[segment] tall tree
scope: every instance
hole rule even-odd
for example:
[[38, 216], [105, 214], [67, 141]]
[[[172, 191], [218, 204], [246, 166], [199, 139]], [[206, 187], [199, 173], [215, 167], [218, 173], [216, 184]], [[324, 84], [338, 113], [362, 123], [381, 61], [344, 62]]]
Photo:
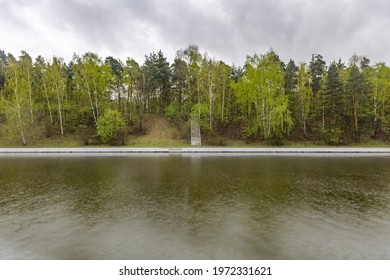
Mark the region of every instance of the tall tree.
[[0, 49], [0, 93], [4, 87], [6, 71], [6, 64], [7, 66], [6, 59], [6, 55], [4, 51]]
[[231, 67], [230, 67], [222, 61], [219, 61], [217, 64], [216, 74], [217, 78], [216, 84], [217, 83], [216, 89], [218, 93], [217, 97], [218, 103], [221, 106], [217, 106], [218, 110], [217, 116], [219, 116], [221, 122], [224, 123], [228, 120], [230, 111], [231, 94], [230, 85], [230, 81]]
[[290, 60], [285, 69], [284, 74], [284, 86], [286, 94], [293, 96], [296, 91], [298, 83], [298, 70], [299, 70], [294, 61], [290, 59]]
[[390, 136], [390, 68], [383, 63], [377, 63], [373, 68], [369, 79], [372, 85], [372, 92], [370, 98], [370, 103], [372, 104], [371, 111], [374, 117], [373, 122], [373, 128], [372, 137], [376, 139], [379, 130], [381, 129]]
[[65, 64], [61, 58], [53, 57], [52, 64], [48, 67], [49, 77], [49, 81], [50, 89], [52, 93], [51, 96], [55, 96], [57, 111], [58, 119], [61, 135], [64, 135], [64, 101], [66, 93], [66, 81]]
[[321, 84], [324, 73], [325, 73], [326, 65], [325, 61], [323, 59], [322, 55], [318, 54], [312, 54], [312, 59], [309, 65], [310, 73], [312, 82], [311, 85], [313, 93], [313, 94], [318, 95], [322, 85]]
[[134, 59], [128, 58], [125, 65], [123, 73], [123, 79], [125, 86], [126, 91], [125, 114], [126, 120], [131, 124], [134, 120], [134, 115], [138, 113], [140, 131], [142, 131], [142, 123], [144, 111], [145, 101], [144, 79], [141, 79], [142, 75], [140, 67], [138, 63]]
[[185, 107], [185, 103], [189, 101], [185, 93], [187, 85], [187, 79], [186, 81], [187, 74], [188, 68], [187, 70], [187, 65], [184, 60], [179, 57], [176, 57], [172, 66], [172, 98], [170, 106], [170, 113], [169, 113], [172, 117], [175, 116], [182, 118], [183, 116], [183, 107]]
[[370, 88], [369, 82], [358, 67], [353, 59], [352, 63], [349, 69], [349, 75], [347, 85], [346, 87], [350, 100], [351, 109], [350, 110], [352, 114], [355, 139], [356, 143], [360, 142], [361, 128], [360, 126], [362, 117], [366, 114], [366, 107], [368, 99], [368, 95]]
[[109, 84], [112, 79], [111, 69], [107, 64], [103, 63], [101, 59], [97, 54], [91, 53], [85, 53], [82, 57], [75, 55], [73, 59], [73, 68], [76, 88], [83, 97], [80, 101], [87, 101], [89, 104], [95, 126], [97, 124], [98, 118], [100, 113], [111, 99], [111, 94]]
[[298, 73], [298, 67], [296, 66], [294, 61], [290, 59], [290, 60], [286, 67], [285, 66], [284, 75], [284, 90], [288, 97], [289, 101], [289, 106], [293, 120], [297, 120], [299, 117], [299, 104], [297, 99], [298, 81], [299, 80]]
[[27, 118], [30, 113], [29, 100], [29, 96], [28, 92], [29, 88], [28, 80], [25, 75], [25, 72], [21, 63], [12, 56], [7, 56], [7, 68], [5, 80], [5, 94], [1, 98], [1, 104], [7, 120], [7, 126], [9, 134], [12, 135], [15, 131], [19, 136], [23, 145], [26, 145]]
[[311, 86], [310, 87], [311, 82], [311, 78], [308, 72], [307, 65], [303, 62], [299, 67], [298, 73], [297, 96], [295, 99], [297, 104], [298, 112], [297, 117], [294, 123], [297, 125], [302, 126], [303, 132], [306, 137], [307, 135], [307, 122], [310, 112], [310, 105], [313, 98], [313, 94]]
[[325, 124], [325, 115], [322, 97], [321, 92], [323, 88], [324, 84], [324, 76], [326, 68], [326, 64], [321, 54], [313, 54], [312, 59], [309, 64], [309, 70], [311, 77], [311, 86], [313, 94], [313, 101], [311, 104], [311, 111], [313, 115], [311, 118], [313, 122], [317, 122], [317, 121], [321, 120], [322, 126], [323, 131]]
[[202, 57], [200, 53], [198, 45], [189, 45], [186, 49], [178, 51], [176, 55], [186, 63], [188, 69], [187, 74], [186, 80], [187, 90], [186, 99], [190, 100], [189, 105], [189, 113], [194, 113], [194, 107], [196, 104], [198, 109], [197, 111], [198, 117], [200, 117], [201, 99], [199, 78], [201, 61]]
[[31, 124], [34, 122], [34, 107], [33, 94], [32, 89], [33, 79], [32, 74], [33, 76], [32, 65], [32, 58], [27, 52], [23, 51], [20, 53], [23, 54], [19, 57], [19, 61], [21, 73], [25, 80], [26, 86], [25, 90], [26, 90], [28, 94], [29, 104], [29, 108]]
[[48, 69], [49, 69], [49, 65], [46, 61], [42, 56], [38, 56], [34, 64], [35, 76], [35, 89], [36, 91], [41, 93], [41, 98], [37, 99], [40, 100], [44, 100], [46, 106], [41, 106], [45, 108], [46, 108], [49, 115], [50, 123], [50, 125], [53, 125], [54, 123], [52, 108], [52, 104], [53, 102], [51, 94], [51, 92], [49, 89], [48, 81], [50, 77]]
[[172, 76], [170, 65], [166, 58], [161, 50], [157, 53], [152, 53], [148, 56], [147, 56], [143, 67], [149, 87], [149, 91], [152, 97], [153, 101], [153, 107], [158, 108], [159, 113], [163, 116], [165, 107], [169, 104], [170, 98], [170, 88], [171, 74]]
[[330, 64], [327, 72], [327, 76], [323, 100], [323, 104], [325, 109], [325, 124], [326, 128], [341, 128], [341, 124], [343, 111], [343, 86], [341, 81], [339, 77], [339, 69], [336, 63], [334, 62]]
[[125, 108], [123, 100], [124, 98], [123, 76], [124, 66], [120, 59], [116, 59], [111, 56], [110, 56], [105, 59], [105, 63], [109, 66], [112, 74], [111, 76], [112, 80], [109, 84], [111, 87], [110, 92], [111, 90], [111, 96], [113, 99], [118, 101], [118, 110], [124, 113], [125, 112]]
[[288, 105], [288, 97], [284, 94], [283, 89], [284, 83], [282, 67], [279, 61], [275, 60], [275, 52], [271, 52], [260, 56], [256, 54], [252, 56], [247, 56], [246, 69], [246, 73], [233, 87], [236, 93], [238, 101], [247, 112], [248, 120], [245, 130], [245, 134], [250, 137], [257, 136], [263, 139], [269, 139], [275, 136], [279, 137], [289, 132], [292, 126], [292, 121]]
[[[214, 116], [214, 111], [216, 95], [216, 78], [217, 80], [216, 73], [217, 63], [212, 59], [208, 58], [206, 53], [202, 59], [202, 61], [199, 76], [200, 87], [204, 93], [204, 95], [200, 97], [200, 103], [204, 103], [208, 108], [207, 112], [208, 124], [208, 128], [211, 132], [213, 130]], [[203, 122], [201, 119], [200, 121], [201, 125]]]

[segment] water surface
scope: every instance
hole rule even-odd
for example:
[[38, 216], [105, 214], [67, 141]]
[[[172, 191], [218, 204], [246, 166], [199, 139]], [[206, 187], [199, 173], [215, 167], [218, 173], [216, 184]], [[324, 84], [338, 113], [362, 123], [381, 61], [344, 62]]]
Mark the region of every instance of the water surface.
[[70, 156], [0, 157], [0, 259], [390, 259], [390, 157], [300, 157], [168, 155], [155, 156]]

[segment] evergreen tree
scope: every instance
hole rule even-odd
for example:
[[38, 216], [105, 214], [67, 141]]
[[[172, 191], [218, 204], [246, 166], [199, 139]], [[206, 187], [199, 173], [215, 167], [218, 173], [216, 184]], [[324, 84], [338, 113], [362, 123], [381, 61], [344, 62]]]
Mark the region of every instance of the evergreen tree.
[[309, 65], [310, 73], [312, 78], [311, 79], [311, 85], [313, 93], [313, 94], [317, 96], [322, 86], [321, 84], [323, 76], [325, 72], [326, 67], [326, 63], [323, 59], [323, 57], [319, 54], [314, 55], [313, 53], [312, 59]]
[[5, 79], [6, 63], [6, 55], [4, 51], [0, 49], [0, 94], [4, 87]]
[[370, 86], [369, 82], [358, 67], [354, 64], [350, 65], [348, 81], [346, 86], [347, 90], [347, 93], [350, 99], [350, 111], [352, 116], [353, 122], [353, 129], [356, 143], [360, 142], [361, 131], [362, 131], [361, 127], [363, 123], [364, 117], [366, 115], [367, 111], [368, 94], [370, 90]]
[[169, 117], [173, 118], [177, 118], [181, 119], [183, 116], [183, 107], [185, 107], [185, 103], [188, 103], [189, 100], [186, 97], [185, 93], [187, 85], [186, 81], [187, 73], [187, 66], [184, 60], [178, 57], [176, 57], [172, 66], [172, 89], [171, 102], [168, 111], [166, 112], [166, 116], [168, 112]]
[[297, 120], [299, 116], [299, 106], [297, 98], [297, 89], [299, 77], [298, 76], [298, 67], [296, 66], [294, 61], [290, 59], [290, 60], [285, 69], [284, 74], [284, 89], [289, 99], [289, 106], [293, 120]]
[[330, 64], [327, 72], [326, 79], [325, 89], [323, 93], [323, 100], [324, 120], [324, 124], [325, 122], [323, 133], [325, 137], [326, 142], [330, 144], [339, 144], [342, 129], [343, 109], [343, 86], [340, 80], [339, 75], [339, 66], [334, 62]]
[[152, 98], [153, 102], [152, 106], [156, 108], [156, 112], [158, 112], [163, 116], [165, 107], [169, 104], [170, 98], [170, 89], [171, 77], [172, 75], [170, 65], [167, 60], [164, 56], [161, 50], [157, 53], [152, 53], [148, 56], [147, 56], [144, 64], [143, 69], [148, 86], [148, 90]]
[[325, 124], [327, 128], [331, 128], [335, 127], [340, 128], [342, 119], [343, 109], [343, 86], [341, 81], [339, 77], [339, 68], [334, 61], [329, 67], [327, 72], [327, 76], [326, 83], [323, 100], [323, 104], [325, 109]]
[[125, 111], [124, 104], [124, 96], [123, 77], [124, 66], [122, 62], [118, 59], [114, 58], [110, 56], [105, 59], [105, 64], [106, 64], [110, 67], [112, 75], [112, 80], [109, 84], [111, 85], [111, 98], [116, 99], [118, 102], [118, 110], [124, 113]]

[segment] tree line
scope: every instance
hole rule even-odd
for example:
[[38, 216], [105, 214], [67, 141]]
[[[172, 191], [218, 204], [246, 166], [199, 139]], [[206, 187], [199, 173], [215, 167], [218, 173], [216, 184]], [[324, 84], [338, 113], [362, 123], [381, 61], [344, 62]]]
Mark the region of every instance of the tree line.
[[[195, 118], [199, 123], [203, 134], [250, 140], [282, 141], [288, 139], [299, 141], [308, 140], [320, 141], [333, 145], [346, 144], [370, 138], [388, 139], [390, 135], [390, 68], [384, 63], [371, 64], [368, 57], [353, 55], [348, 63], [332, 61], [328, 66], [320, 54], [312, 55], [310, 62], [296, 63], [292, 60], [285, 64], [274, 51], [247, 56], [244, 66], [229, 65], [222, 61], [201, 53], [198, 46], [192, 45], [178, 51], [173, 63], [169, 63], [162, 51], [147, 55], [142, 65], [129, 57], [125, 62], [111, 56], [103, 59], [96, 53], [75, 54], [68, 64], [60, 57], [46, 58], [39, 56], [34, 59], [24, 51], [17, 57], [0, 50], [0, 124], [6, 136], [15, 139], [26, 145], [29, 140], [29, 130], [40, 127], [46, 137], [68, 134], [80, 134], [84, 130], [97, 132], [99, 122], [106, 112], [121, 118], [120, 123], [135, 127], [142, 133], [144, 117], [153, 114], [158, 114], [169, 119], [174, 123], [188, 123]], [[110, 121], [104, 120], [100, 126], [111, 126]]]

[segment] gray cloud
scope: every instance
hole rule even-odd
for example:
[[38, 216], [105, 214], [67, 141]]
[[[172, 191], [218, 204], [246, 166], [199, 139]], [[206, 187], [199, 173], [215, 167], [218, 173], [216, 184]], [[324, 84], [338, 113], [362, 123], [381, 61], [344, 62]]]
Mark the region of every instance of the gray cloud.
[[388, 15], [390, 8], [390, 2], [383, 0], [327, 0], [321, 1], [299, 0], [224, 0], [194, 1], [168, 0], [164, 1], [152, 0], [104, 0], [94, 1], [70, 0], [66, 1], [22, 0], [14, 1], [0, 0], [0, 47], [15, 54], [24, 49], [35, 55], [42, 54], [46, 56], [54, 54], [70, 59], [72, 52], [94, 51], [102, 55], [113, 55], [121, 58], [134, 57], [142, 64], [144, 54], [161, 49], [172, 61], [177, 49], [185, 48], [189, 44], [197, 44], [212, 56], [230, 63], [242, 64], [247, 54], [251, 55], [255, 52], [263, 53], [272, 48], [286, 61], [290, 58], [300, 61], [309, 61], [312, 53], [320, 53], [329, 61], [340, 58], [346, 60], [355, 53], [366, 55], [374, 61], [390, 61], [390, 38], [385, 34], [390, 23]]

